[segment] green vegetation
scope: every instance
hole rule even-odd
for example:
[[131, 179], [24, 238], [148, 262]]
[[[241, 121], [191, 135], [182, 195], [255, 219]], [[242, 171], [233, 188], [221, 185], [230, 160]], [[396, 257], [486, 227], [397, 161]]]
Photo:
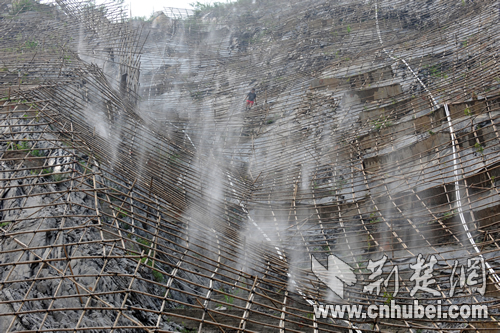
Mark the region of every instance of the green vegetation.
[[[52, 169], [50, 168], [45, 168], [41, 170], [41, 175], [44, 177], [47, 177], [52, 171]], [[38, 175], [40, 172], [39, 170], [31, 170], [29, 171], [31, 175]]]
[[376, 223], [381, 222], [380, 218], [378, 217], [377, 216], [375, 213], [370, 213], [369, 217], [370, 219], [370, 223]]
[[484, 150], [484, 147], [480, 145], [481, 144], [476, 142], [474, 146], [474, 147], [476, 150], [476, 152], [483, 154]]
[[[175, 153], [177, 154], [174, 154], [170, 155], [169, 159], [169, 163], [173, 165], [177, 165], [181, 164], [178, 162], [180, 161], [179, 158], [179, 154]], [[167, 155], [168, 157], [168, 154]]]
[[455, 216], [456, 212], [456, 210], [452, 210], [454, 211], [451, 211], [443, 213], [442, 218], [443, 222], [444, 221], [451, 218]]
[[370, 251], [372, 245], [371, 242], [371, 238], [369, 234], [367, 236], [367, 251]]
[[335, 182], [335, 186], [334, 184], [333, 190], [330, 191], [330, 195], [333, 195], [337, 194], [338, 191], [342, 191], [343, 187], [347, 184], [347, 180], [342, 178], [336, 181]]
[[10, 222], [4, 222], [0, 223], [0, 228], [3, 228], [10, 224]]
[[[127, 256], [139, 257], [139, 256], [138, 254], [133, 252], [127, 251]], [[128, 234], [127, 237], [130, 238], [129, 235], [131, 234]]]
[[468, 108], [467, 107], [464, 111], [464, 114], [467, 116], [471, 116], [472, 114], [471, 110]]
[[263, 37], [269, 34], [271, 34], [271, 30], [267, 29], [263, 30], [262, 30], [258, 33], [253, 36], [249, 41], [250, 44], [255, 44], [259, 42], [263, 39]]
[[431, 130], [428, 131], [428, 132], [430, 135], [434, 135], [436, 133]]
[[[11, 149], [10, 147], [9, 150], [28, 150], [30, 149], [29, 145], [29, 141], [26, 140], [22, 140], [20, 144], [17, 144], [13, 142], [12, 143]], [[10, 142], [6, 143], [9, 145]]]
[[[102, 15], [105, 16], [107, 15], [108, 9], [104, 4], [97, 5], [95, 1], [96, 0], [91, 0], [93, 1], [87, 1], [83, 7], [83, 10], [90, 11], [97, 11], [101, 12]], [[122, 0], [114, 0], [112, 1], [118, 4], [123, 4], [124, 1]]]
[[34, 41], [26, 41], [25, 43], [25, 47], [31, 50], [35, 49], [38, 45], [38, 42]]
[[[234, 297], [226, 294], [223, 294], [224, 300], [225, 302], [229, 304], [233, 304], [234, 302]], [[227, 306], [227, 309], [230, 310], [231, 308], [231, 306]], [[219, 290], [222, 292], [225, 290], [221, 289]]]
[[189, 4], [195, 9], [195, 16], [199, 16], [202, 12], [206, 12], [210, 11], [216, 14], [222, 14], [227, 11], [229, 6], [240, 5], [252, 5], [254, 0], [235, 0], [237, 1], [223, 2], [203, 3], [199, 1], [194, 2]]
[[[229, 304], [234, 304], [234, 300], [235, 300], [234, 296], [223, 294], [224, 301]], [[226, 305], [218, 304], [215, 306], [218, 308], [220, 308], [224, 306], [229, 310], [232, 308], [230, 305], [224, 304]], [[238, 295], [238, 291], [241, 289], [237, 289], [234, 293], [234, 295]], [[224, 289], [222, 288], [219, 289], [220, 292], [224, 292]]]
[[41, 157], [45, 155], [39, 150], [37, 149], [32, 151], [31, 150], [31, 155], [35, 157]]
[[373, 126], [374, 126], [377, 131], [383, 128], [386, 128], [392, 126], [392, 122], [385, 116], [382, 116], [377, 120], [372, 121]]
[[429, 72], [432, 77], [441, 78], [448, 78], [447, 74], [443, 73], [437, 66], [438, 65], [434, 65], [426, 68], [430, 69], [429, 70]]
[[195, 9], [195, 14], [197, 14], [203, 11], [205, 11], [217, 9], [223, 9], [221, 8], [225, 7], [226, 3], [220, 2], [208, 3], [204, 3], [197, 1], [198, 2], [188, 4], [191, 6]]
[[[226, 2], [221, 2], [217, 1], [212, 3], [205, 3], [198, 1], [189, 4], [194, 8], [194, 13], [193, 17], [195, 18], [200, 16], [209, 12], [215, 16], [221, 16], [225, 14], [231, 7], [235, 8], [234, 5], [252, 5], [253, 0], [238, 0], [234, 1]], [[189, 17], [186, 21], [196, 24], [199, 22], [193, 22]], [[188, 24], [189, 27], [192, 28], [191, 24]]]
[[351, 32], [351, 28], [349, 24], [347, 27], [347, 32], [350, 33]]
[[141, 237], [137, 237], [136, 240], [137, 242], [141, 244], [140, 246], [141, 250], [146, 251], [148, 251], [151, 245], [151, 242], [149, 240], [140, 238]]
[[383, 294], [385, 301], [383, 302], [387, 305], [389, 305], [390, 304], [392, 299], [393, 299], [393, 294], [386, 292], [384, 292], [384, 296]]
[[124, 218], [128, 216], [128, 213], [124, 210], [119, 207], [113, 207], [118, 213], [118, 217], [123, 219]]
[[164, 281], [164, 277], [163, 274], [158, 271], [154, 270], [153, 269], [152, 275], [153, 273], [153, 277], [155, 281], [160, 283]]
[[193, 91], [195, 92], [191, 92], [191, 98], [194, 100], [199, 100], [203, 99], [204, 92], [202, 91]]
[[89, 165], [89, 162], [88, 161], [80, 160], [79, 159], [78, 163], [82, 168], [85, 172], [87, 170], [91, 171], [91, 168], [87, 165]]
[[66, 175], [61, 173], [57, 173], [53, 175], [52, 176], [53, 181], [58, 182], [59, 182], [65, 179], [66, 177]]
[[141, 263], [145, 263], [148, 266], [152, 267], [153, 265], [153, 264], [152, 260], [149, 259], [145, 257], [141, 259]]
[[37, 11], [39, 6], [39, 1], [33, 0], [16, 0], [12, 2], [11, 14], [18, 14], [30, 11]]
[[366, 268], [367, 264], [367, 261], [363, 261], [363, 258], [360, 256], [359, 255], [356, 259], [356, 261], [359, 267], [356, 270], [358, 274], [370, 274], [371, 272]]
[[335, 182], [335, 190], [337, 190], [341, 191], [346, 184], [347, 184], [347, 180], [345, 179], [340, 179]]
[[[14, 99], [10, 100], [9, 97], [3, 97], [5, 98], [1, 98], [0, 101], [5, 101], [9, 100], [10, 102], [14, 104], [18, 104], [23, 103], [21, 104], [26, 104], [28, 101], [24, 99], [22, 100], [18, 99]], [[32, 103], [28, 106], [36, 105]], [[6, 70], [7, 70], [7, 68], [3, 68]], [[27, 74], [23, 74], [26, 76], [27, 76]]]

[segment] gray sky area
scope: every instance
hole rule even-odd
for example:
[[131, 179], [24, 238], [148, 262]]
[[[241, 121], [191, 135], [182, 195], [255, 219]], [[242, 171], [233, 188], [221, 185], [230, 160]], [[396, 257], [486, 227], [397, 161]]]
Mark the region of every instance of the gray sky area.
[[[132, 16], [144, 16], [149, 17], [153, 11], [161, 10], [165, 7], [183, 8], [187, 8], [192, 9], [189, 3], [195, 3], [196, 0], [125, 0], [125, 2], [130, 9], [131, 6], [132, 12]], [[202, 0], [197, 0], [204, 3], [211, 3], [214, 1]], [[224, 0], [219, 0], [218, 2], [228, 2], [230, 1]]]

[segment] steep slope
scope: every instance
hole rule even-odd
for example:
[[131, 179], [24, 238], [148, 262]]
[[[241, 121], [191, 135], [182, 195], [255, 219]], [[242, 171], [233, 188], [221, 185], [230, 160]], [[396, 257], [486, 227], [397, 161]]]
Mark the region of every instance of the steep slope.
[[[0, 206], [0, 332], [88, 331], [101, 332], [212, 332], [429, 331], [498, 329], [498, 180], [498, 118], [500, 103], [498, 56], [498, 4], [493, 1], [240, 1], [225, 5], [207, 6], [190, 16], [168, 8], [150, 21], [127, 20], [124, 8], [114, 3], [98, 6], [76, 0], [42, 4], [29, 0], [0, 4], [5, 10], [0, 19], [1, 138], [0, 161], [2, 168]], [[444, 311], [463, 303], [489, 306], [489, 314], [483, 322], [466, 318], [325, 318], [314, 312], [312, 304], [413, 304], [414, 299], [425, 305], [443, 304]], [[312, 270], [313, 258], [326, 267], [330, 254], [339, 258], [354, 271], [357, 283], [344, 283], [343, 301]], [[451, 285], [457, 267], [469, 268], [476, 258], [482, 264], [487, 287], [482, 293], [470, 278], [466, 284]], [[414, 294], [414, 269], [420, 253], [430, 265], [430, 289]], [[245, 97], [252, 87], [257, 90], [257, 104], [245, 111]], [[389, 281], [375, 294], [366, 290], [379, 276]], [[378, 276], [372, 263], [386, 256], [385, 266]]]

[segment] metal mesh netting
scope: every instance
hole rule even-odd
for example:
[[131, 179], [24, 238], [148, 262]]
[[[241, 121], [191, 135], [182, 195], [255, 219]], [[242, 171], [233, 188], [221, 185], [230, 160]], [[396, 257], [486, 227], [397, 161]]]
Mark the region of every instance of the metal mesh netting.
[[[499, 159], [500, 71], [498, 65], [500, 4], [496, 1], [330, 1], [240, 0], [234, 3], [202, 6], [193, 12], [169, 7], [147, 19], [129, 18], [127, 9], [115, 2], [100, 4], [73, 0], [0, 2], [0, 332], [434, 332], [498, 331], [499, 308]], [[423, 315], [331, 317], [317, 310], [329, 304], [367, 306], [415, 305], [415, 301], [447, 313], [456, 306], [457, 317]], [[256, 105], [246, 110], [245, 97], [252, 87], [257, 91]], [[466, 313], [466, 306], [487, 311], [484, 319]], [[349, 267], [334, 279], [330, 273], [343, 264]]]

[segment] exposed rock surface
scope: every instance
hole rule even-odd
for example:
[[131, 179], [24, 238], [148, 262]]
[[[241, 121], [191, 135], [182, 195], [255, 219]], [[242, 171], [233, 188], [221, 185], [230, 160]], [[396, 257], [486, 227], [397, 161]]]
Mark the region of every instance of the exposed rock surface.
[[[368, 262], [388, 255], [384, 278], [397, 265], [401, 281], [397, 302], [412, 300], [411, 266], [419, 254], [436, 258], [434, 279], [440, 296], [422, 292], [417, 298], [425, 304], [461, 304], [463, 300], [490, 305], [490, 318], [498, 320], [498, 288], [490, 271], [487, 292], [479, 295], [470, 284], [450, 299], [450, 276], [455, 263], [465, 265], [480, 252], [492, 271], [498, 270], [498, 208], [500, 84], [498, 62], [498, 11], [494, 1], [244, 1], [229, 5], [209, 6], [189, 17], [174, 16], [174, 12], [156, 13], [151, 21], [123, 22], [121, 6], [94, 7], [85, 3], [59, 1], [57, 7], [25, 0], [29, 6], [1, 2], [0, 38], [0, 104], [0, 332], [84, 330], [96, 332], [245, 331], [259, 332], [372, 330], [394, 332], [403, 327], [424, 331], [496, 328], [495, 322], [478, 325], [467, 320], [334, 320], [315, 317], [311, 303], [332, 303], [333, 293], [311, 273], [311, 255], [325, 265], [330, 253], [342, 258], [357, 273], [357, 284], [345, 288], [349, 304], [386, 304], [395, 286], [384, 287], [379, 295], [368, 295], [362, 288], [373, 280]], [[257, 104], [245, 111], [245, 97], [252, 87], [257, 90]]]

